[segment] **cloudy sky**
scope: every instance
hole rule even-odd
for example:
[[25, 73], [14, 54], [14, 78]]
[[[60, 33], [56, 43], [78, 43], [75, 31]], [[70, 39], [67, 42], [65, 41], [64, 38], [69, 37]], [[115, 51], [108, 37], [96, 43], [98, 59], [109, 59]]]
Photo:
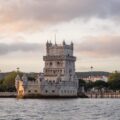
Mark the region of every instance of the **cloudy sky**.
[[73, 40], [74, 44], [74, 49], [75, 49], [74, 53], [77, 58], [76, 67], [76, 71], [90, 71], [90, 66], [94, 66], [94, 70], [101, 71], [110, 71], [120, 70], [120, 9], [120, 0], [0, 0], [0, 68], [3, 72], [7, 71], [16, 70], [17, 67], [20, 67], [21, 71], [32, 72], [41, 72], [44, 66], [42, 58], [45, 53], [45, 44], [47, 40], [51, 40], [54, 44], [54, 36], [56, 33], [57, 39], [57, 43], [61, 44], [64, 39], [69, 45]]

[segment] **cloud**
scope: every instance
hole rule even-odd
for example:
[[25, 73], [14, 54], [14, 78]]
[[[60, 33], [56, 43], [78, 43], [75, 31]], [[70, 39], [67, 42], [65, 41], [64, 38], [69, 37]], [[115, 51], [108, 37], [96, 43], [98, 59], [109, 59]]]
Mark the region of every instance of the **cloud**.
[[[88, 57], [99, 57], [103, 58], [107, 57], [120, 56], [120, 36], [102, 36], [92, 37], [90, 36], [85, 39], [87, 40], [81, 41], [83, 42], [77, 44], [75, 41], [74, 45], [75, 43], [74, 47], [75, 51], [74, 51], [76, 56], [79, 57], [87, 56]], [[36, 52], [45, 53], [45, 44], [30, 43], [22, 42], [17, 42], [15, 43], [8, 44], [6, 43], [0, 43], [0, 55], [4, 55], [15, 52], [21, 51], [27, 54], [27, 52], [31, 52], [35, 53]]]
[[99, 36], [95, 37], [91, 37], [85, 38], [87, 39], [78, 45], [75, 45], [75, 50], [77, 53], [75, 54], [81, 55], [82, 57], [82, 55], [94, 57], [107, 57], [120, 56], [120, 36]]
[[32, 43], [33, 44], [28, 43], [24, 43], [20, 42], [22, 43], [19, 42], [17, 43], [12, 44], [0, 43], [0, 55], [4, 55], [15, 52], [19, 52], [19, 51], [27, 53], [28, 52], [42, 51], [43, 53], [44, 49], [42, 44], [38, 44]]
[[118, 0], [74, 0], [69, 1], [69, 0], [25, 0], [0, 0], [0, 22], [1, 26], [3, 24], [10, 25], [8, 26], [12, 28], [10, 29], [21, 30], [22, 30], [26, 28], [30, 28], [31, 25], [32, 30], [35, 26], [38, 27], [38, 26], [43, 28], [43, 26], [50, 24], [61, 22], [68, 21], [72, 20], [76, 18], [86, 18], [86, 19], [94, 17], [105, 18], [113, 18], [116, 20], [120, 18], [120, 1]]

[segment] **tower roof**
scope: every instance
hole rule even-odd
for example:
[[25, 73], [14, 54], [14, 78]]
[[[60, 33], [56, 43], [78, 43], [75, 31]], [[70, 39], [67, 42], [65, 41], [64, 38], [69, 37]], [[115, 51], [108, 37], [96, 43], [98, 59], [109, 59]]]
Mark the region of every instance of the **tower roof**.
[[25, 73], [24, 75], [23, 73], [22, 80], [27, 80], [28, 79]]
[[16, 80], [21, 80], [20, 76], [18, 74], [15, 79]]

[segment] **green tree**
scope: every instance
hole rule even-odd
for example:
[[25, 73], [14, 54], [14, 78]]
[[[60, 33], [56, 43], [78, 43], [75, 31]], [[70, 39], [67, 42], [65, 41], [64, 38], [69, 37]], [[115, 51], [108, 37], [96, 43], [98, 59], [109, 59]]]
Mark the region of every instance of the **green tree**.
[[93, 82], [89, 80], [86, 84], [85, 89], [88, 90], [92, 89], [94, 86], [94, 82]]
[[4, 92], [5, 90], [5, 88], [3, 84], [4, 79], [0, 80], [0, 92]]
[[115, 81], [119, 80], [120, 82], [120, 72], [116, 71], [115, 72], [110, 74], [109, 79], [109, 81]]
[[95, 87], [99, 88], [99, 89], [108, 87], [108, 86], [107, 82], [100, 80], [96, 81], [95, 80], [93, 87]]
[[117, 90], [119, 90], [120, 88], [120, 72], [115, 71], [115, 72], [110, 74], [108, 84], [110, 89]]
[[[6, 92], [7, 91], [12, 92], [16, 90], [15, 87], [15, 79], [17, 75], [17, 72], [14, 71], [10, 73], [6, 76], [5, 77], [2, 84], [2, 88], [3, 86]], [[22, 74], [23, 73], [19, 72], [19, 75], [22, 76]]]
[[17, 75], [18, 74], [14, 71], [10, 73], [5, 77], [2, 85], [4, 86], [5, 90], [6, 91], [10, 91], [11, 92], [15, 91], [15, 78]]
[[86, 84], [86, 82], [84, 80], [80, 79], [79, 80], [79, 87], [87, 85]]

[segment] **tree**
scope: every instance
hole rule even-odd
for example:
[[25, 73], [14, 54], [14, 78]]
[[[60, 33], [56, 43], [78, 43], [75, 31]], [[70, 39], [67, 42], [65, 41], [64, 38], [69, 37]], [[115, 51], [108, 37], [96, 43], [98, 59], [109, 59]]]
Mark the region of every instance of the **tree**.
[[[11, 72], [4, 77], [4, 79], [0, 80], [0, 92], [12, 92], [16, 91], [15, 86], [15, 79], [17, 75], [17, 72], [13, 71], [14, 72]], [[19, 75], [21, 76], [24, 74], [20, 72], [19, 71]]]
[[86, 83], [86, 85], [85, 89], [88, 90], [92, 89], [94, 86], [94, 82], [93, 82], [89, 80], [90, 81]]
[[86, 82], [84, 80], [80, 79], [79, 80], [79, 87], [87, 85], [86, 84]]
[[117, 90], [119, 90], [120, 88], [120, 73], [116, 71], [110, 75], [109, 78], [108, 84], [110, 89]]
[[15, 78], [17, 75], [18, 74], [14, 71], [10, 73], [4, 78], [3, 85], [6, 91], [12, 92], [15, 91]]
[[110, 74], [109, 79], [109, 81], [118, 81], [119, 80], [120, 82], [120, 72], [116, 71], [115, 72]]
[[5, 86], [4, 88], [3, 83], [4, 79], [3, 79], [1, 80], [0, 81], [0, 92], [4, 92], [5, 90]]
[[110, 81], [109, 83], [108, 81], [109, 88], [115, 90], [120, 90], [120, 81]]
[[94, 82], [94, 87], [100, 88], [99, 89], [108, 87], [108, 86], [107, 82], [100, 80]]

